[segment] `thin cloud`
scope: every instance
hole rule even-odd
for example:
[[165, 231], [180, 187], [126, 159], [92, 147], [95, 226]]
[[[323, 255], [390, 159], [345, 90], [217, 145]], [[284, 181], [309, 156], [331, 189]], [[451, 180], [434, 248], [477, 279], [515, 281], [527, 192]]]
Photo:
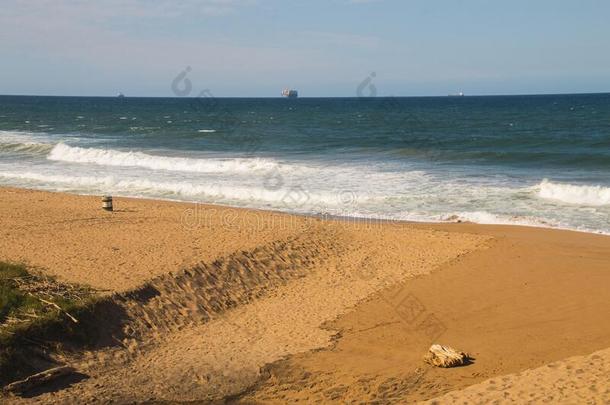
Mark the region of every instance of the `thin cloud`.
[[181, 1], [161, 0], [148, 1], [140, 0], [103, 0], [99, 1], [73, 0], [39, 0], [35, 2], [22, 0], [6, 0], [2, 6], [4, 16], [23, 20], [44, 16], [50, 19], [55, 16], [74, 17], [73, 23], [81, 21], [105, 22], [115, 18], [137, 18], [141, 19], [152, 18], [170, 19], [185, 16], [219, 16], [229, 14], [242, 7], [256, 4], [255, 0], [185, 0]]

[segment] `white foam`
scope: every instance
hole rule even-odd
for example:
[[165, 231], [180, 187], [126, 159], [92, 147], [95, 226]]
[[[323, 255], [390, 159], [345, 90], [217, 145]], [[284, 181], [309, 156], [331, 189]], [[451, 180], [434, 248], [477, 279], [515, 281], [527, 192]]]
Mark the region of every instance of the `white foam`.
[[453, 222], [458, 221], [471, 222], [481, 224], [508, 225], [517, 225], [539, 227], [560, 227], [560, 224], [555, 223], [530, 216], [512, 215], [504, 215], [492, 213], [485, 211], [470, 211], [466, 212], [461, 212], [450, 214], [440, 215], [439, 218], [442, 222], [449, 221]]
[[[421, 206], [418, 197], [410, 207], [399, 204], [401, 199], [391, 202], [379, 193], [363, 193], [355, 194], [340, 192], [340, 188], [327, 188], [322, 190], [315, 184], [291, 187], [296, 183], [288, 183], [278, 188], [270, 189], [261, 181], [238, 182], [230, 181], [223, 175], [210, 177], [204, 176], [198, 182], [191, 177], [165, 175], [147, 178], [119, 175], [97, 176], [92, 172], [76, 175], [66, 172], [42, 172], [29, 170], [19, 171], [11, 166], [0, 167], [0, 178], [8, 179], [12, 183], [27, 187], [40, 187], [56, 190], [90, 194], [107, 192], [125, 196], [161, 198], [188, 201], [197, 201], [266, 209], [276, 209], [291, 212], [324, 214], [375, 219], [438, 222], [454, 222], [459, 220], [484, 224], [499, 224], [557, 228], [599, 233], [610, 233], [604, 209], [590, 207], [586, 213], [570, 211], [569, 207], [559, 212], [556, 207], [529, 205], [536, 204], [537, 199], [530, 189], [527, 194], [516, 200], [511, 200], [509, 196], [514, 194], [505, 194], [508, 203], [498, 206], [497, 200], [490, 206], [486, 206], [478, 201], [492, 201], [488, 198], [478, 200], [470, 211], [465, 203], [460, 205], [465, 208], [449, 207]], [[435, 192], [429, 196], [423, 196], [424, 201], [429, 201], [429, 197], [437, 199], [439, 194]], [[515, 206], [517, 200], [521, 205]]]
[[278, 163], [268, 159], [258, 158], [242, 158], [224, 159], [216, 158], [202, 159], [151, 155], [136, 151], [123, 151], [108, 149], [73, 147], [59, 142], [51, 151], [48, 156], [48, 160], [78, 163], [90, 163], [99, 165], [140, 167], [155, 170], [209, 173], [238, 172], [247, 172], [264, 170], [268, 171], [277, 167]]
[[196, 197], [214, 201], [227, 201], [243, 203], [256, 202], [265, 202], [276, 208], [284, 208], [289, 210], [315, 206], [338, 206], [345, 204], [340, 195], [333, 193], [310, 192], [300, 187], [274, 190], [257, 187], [242, 187], [228, 186], [216, 183], [208, 183], [200, 184], [192, 182], [159, 182], [146, 179], [120, 179], [114, 176], [104, 176], [100, 177], [90, 176], [52, 175], [33, 172], [0, 172], [0, 177], [61, 186], [66, 189], [79, 190], [90, 192], [114, 192], [134, 196], [158, 196], [191, 198]]
[[599, 186], [590, 186], [554, 183], [553, 183], [545, 179], [535, 187], [539, 197], [550, 200], [558, 201], [566, 203], [587, 206], [599, 206], [610, 205], [610, 188]]

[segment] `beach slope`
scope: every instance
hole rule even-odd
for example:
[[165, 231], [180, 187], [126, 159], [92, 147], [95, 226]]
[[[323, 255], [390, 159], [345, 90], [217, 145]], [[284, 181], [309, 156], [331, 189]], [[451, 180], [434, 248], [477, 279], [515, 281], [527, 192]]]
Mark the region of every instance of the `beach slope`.
[[[116, 212], [102, 211], [98, 197], [1, 188], [0, 225], [0, 260], [23, 262], [64, 282], [90, 285], [124, 314], [112, 324], [114, 344], [63, 353], [57, 360], [73, 365], [85, 378], [69, 386], [53, 387], [32, 398], [10, 398], [17, 403], [115, 402], [236, 400], [244, 402], [331, 401], [427, 401], [442, 395], [459, 396], [462, 389], [507, 374], [519, 373], [574, 356], [584, 356], [610, 347], [609, 304], [605, 287], [610, 281], [610, 237], [546, 229], [466, 224], [419, 224], [322, 219], [267, 212], [161, 201], [116, 198]], [[421, 360], [431, 343], [448, 344], [473, 355], [473, 363], [456, 369], [434, 369]], [[603, 388], [604, 373], [583, 368], [582, 380]], [[608, 393], [587, 391], [588, 397], [601, 399]]]

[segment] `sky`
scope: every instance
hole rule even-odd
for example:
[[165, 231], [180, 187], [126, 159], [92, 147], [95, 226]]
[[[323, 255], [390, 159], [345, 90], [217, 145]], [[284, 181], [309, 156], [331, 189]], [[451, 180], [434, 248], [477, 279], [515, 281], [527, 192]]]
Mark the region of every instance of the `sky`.
[[298, 89], [301, 96], [403, 96], [465, 94], [515, 94], [609, 92], [610, 85], [610, 1], [604, 0], [325, 0], [2, 0], [0, 11], [0, 94], [67, 95], [115, 96], [119, 91], [129, 96], [197, 96], [204, 91], [219, 97], [275, 97], [286, 87]]

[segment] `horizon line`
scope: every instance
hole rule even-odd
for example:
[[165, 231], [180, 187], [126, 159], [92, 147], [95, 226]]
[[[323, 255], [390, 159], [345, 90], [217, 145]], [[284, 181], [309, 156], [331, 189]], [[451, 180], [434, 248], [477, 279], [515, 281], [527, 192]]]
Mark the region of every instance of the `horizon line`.
[[[505, 97], [540, 96], [555, 96], [578, 95], [599, 95], [610, 94], [610, 91], [600, 91], [598, 92], [553, 93], [526, 93], [504, 94], [466, 94], [460, 95], [456, 94], [436, 95], [388, 95], [366, 96], [300, 96], [296, 99], [335, 99], [339, 98], [348, 99], [364, 99], [387, 98], [454, 98], [458, 99], [466, 97]], [[226, 99], [288, 99], [283, 96], [210, 96], [206, 97], [188, 96], [140, 96], [136, 95], [132, 96], [124, 95], [123, 97], [106, 95], [63, 95], [41, 94], [0, 94], [0, 97], [34, 97], [77, 98], [99, 98], [122, 99], [126, 98], [137, 99], [199, 99], [203, 98]], [[296, 100], [293, 97], [289, 100]]]

